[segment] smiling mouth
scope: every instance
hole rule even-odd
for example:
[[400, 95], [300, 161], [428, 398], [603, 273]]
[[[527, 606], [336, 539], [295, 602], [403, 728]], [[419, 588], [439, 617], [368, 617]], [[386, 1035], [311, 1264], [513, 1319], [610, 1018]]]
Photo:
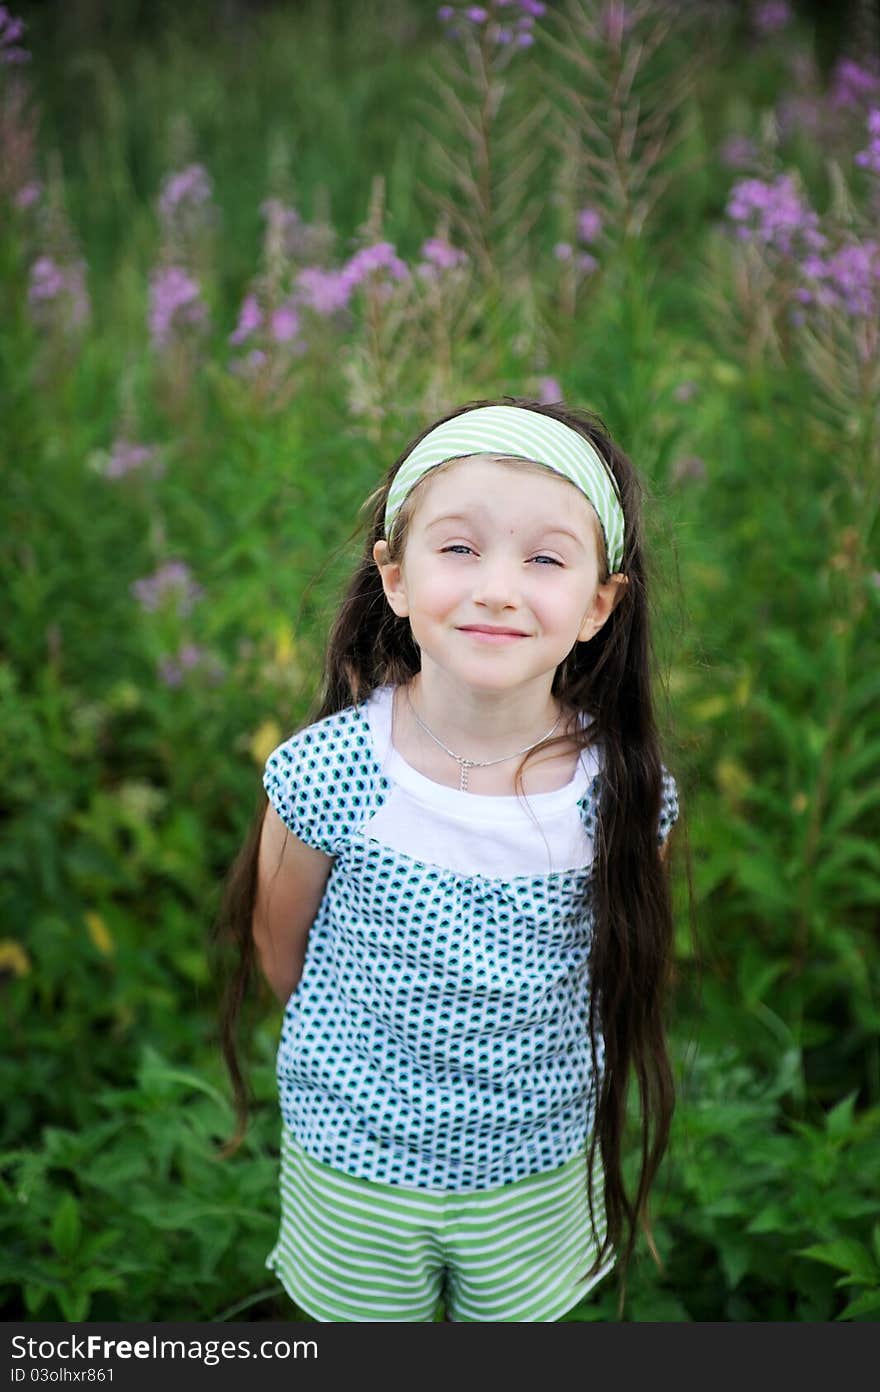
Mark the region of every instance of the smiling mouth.
[[520, 631], [501, 628], [496, 628], [477, 626], [465, 626], [460, 631], [473, 634], [478, 637], [503, 638], [523, 638], [528, 636]]

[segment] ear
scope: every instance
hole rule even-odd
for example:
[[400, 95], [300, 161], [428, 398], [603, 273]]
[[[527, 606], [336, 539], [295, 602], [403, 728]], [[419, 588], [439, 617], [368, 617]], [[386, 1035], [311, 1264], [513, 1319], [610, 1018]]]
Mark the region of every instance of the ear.
[[374, 545], [373, 556], [381, 575], [384, 592], [393, 611], [399, 617], [407, 617], [409, 612], [408, 603], [401, 565], [390, 561], [388, 557], [388, 545], [386, 540], [380, 540]]
[[620, 572], [609, 577], [608, 581], [598, 586], [591, 605], [584, 617], [577, 641], [585, 642], [590, 640], [605, 623], [621, 597], [625, 587], [629, 582], [628, 577]]

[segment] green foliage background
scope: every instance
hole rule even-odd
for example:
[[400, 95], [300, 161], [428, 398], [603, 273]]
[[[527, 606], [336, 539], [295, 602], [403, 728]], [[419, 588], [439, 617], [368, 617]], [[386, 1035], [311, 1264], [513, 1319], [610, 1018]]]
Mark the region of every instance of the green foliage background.
[[[27, 309], [27, 273], [39, 248], [25, 219], [5, 218], [0, 233], [4, 646], [0, 674], [2, 842], [0, 1272], [6, 1318], [155, 1320], [299, 1317], [263, 1264], [277, 1225], [278, 1120], [273, 1068], [280, 1012], [265, 996], [249, 1048], [257, 1107], [244, 1147], [230, 1160], [217, 1152], [233, 1123], [215, 1030], [218, 983], [206, 940], [223, 879], [259, 801], [262, 759], [305, 716], [362, 502], [410, 434], [448, 401], [535, 389], [543, 373], [558, 378], [569, 401], [597, 409], [643, 473], [653, 554], [659, 678], [669, 756], [683, 799], [672, 870], [679, 932], [673, 1039], [680, 1103], [653, 1207], [662, 1272], [642, 1250], [631, 1277], [626, 1320], [873, 1320], [880, 1308], [878, 968], [880, 757], [876, 390], [809, 352], [737, 287], [738, 260], [722, 218], [733, 174], [716, 159], [718, 141], [731, 129], [760, 134], [786, 76], [785, 43], [811, 43], [808, 30], [757, 46], [734, 13], [723, 31], [725, 63], [709, 43], [658, 207], [638, 233], [615, 231], [568, 312], [552, 247], [567, 234], [564, 147], [550, 143], [520, 189], [522, 206], [541, 200], [525, 270], [498, 227], [488, 237], [492, 268], [468, 324], [393, 316], [366, 293], [340, 341], [327, 334], [293, 369], [288, 394], [262, 394], [229, 371], [229, 334], [260, 253], [260, 203], [270, 189], [338, 230], [338, 256], [385, 236], [409, 262], [432, 232], [445, 182], [426, 135], [448, 131], [441, 78], [449, 46], [429, 7], [395, 2], [336, 10], [325, 5], [228, 10], [218, 24], [203, 5], [165, 9], [146, 25], [136, 6], [114, 5], [106, 28], [27, 10], [40, 159], [88, 266], [93, 321], [74, 342], [36, 327]], [[146, 297], [158, 241], [155, 199], [164, 174], [196, 158], [211, 171], [219, 217], [202, 264], [212, 332], [171, 364], [149, 348]], [[797, 133], [763, 147], [779, 168], [796, 168], [818, 209], [834, 212], [834, 160], [846, 164], [859, 131], [830, 153]], [[129, 587], [170, 557], [184, 559], [204, 591], [191, 613], [141, 610]], [[508, 71], [506, 130], [539, 99], [543, 71], [566, 80], [563, 57], [537, 48]], [[109, 481], [100, 469], [119, 430], [161, 446], [165, 475]], [[161, 658], [190, 640], [216, 659], [173, 687], [160, 679]], [[566, 1319], [615, 1319], [615, 1287], [607, 1281]], [[673, 78], [688, 45], [672, 36], [660, 54]]]

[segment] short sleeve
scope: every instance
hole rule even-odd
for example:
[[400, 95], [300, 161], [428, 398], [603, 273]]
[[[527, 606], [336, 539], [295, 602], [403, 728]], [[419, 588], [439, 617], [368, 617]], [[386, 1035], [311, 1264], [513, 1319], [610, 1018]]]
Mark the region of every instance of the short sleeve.
[[330, 856], [338, 854], [341, 828], [338, 803], [339, 778], [336, 746], [330, 731], [320, 723], [300, 731], [276, 748], [268, 757], [263, 774], [263, 784], [270, 803], [286, 826], [304, 843]]
[[679, 816], [679, 806], [676, 781], [666, 767], [662, 764], [662, 786], [658, 833], [658, 846], [663, 846]]

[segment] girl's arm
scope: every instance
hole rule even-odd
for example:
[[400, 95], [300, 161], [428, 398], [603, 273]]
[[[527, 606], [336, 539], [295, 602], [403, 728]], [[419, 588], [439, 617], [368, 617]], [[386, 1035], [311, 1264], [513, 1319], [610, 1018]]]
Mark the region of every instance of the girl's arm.
[[301, 977], [309, 934], [324, 895], [334, 858], [305, 844], [288, 829], [270, 804], [266, 811], [259, 848], [256, 894], [252, 930], [262, 971], [271, 989], [282, 1004], [287, 1002]]

